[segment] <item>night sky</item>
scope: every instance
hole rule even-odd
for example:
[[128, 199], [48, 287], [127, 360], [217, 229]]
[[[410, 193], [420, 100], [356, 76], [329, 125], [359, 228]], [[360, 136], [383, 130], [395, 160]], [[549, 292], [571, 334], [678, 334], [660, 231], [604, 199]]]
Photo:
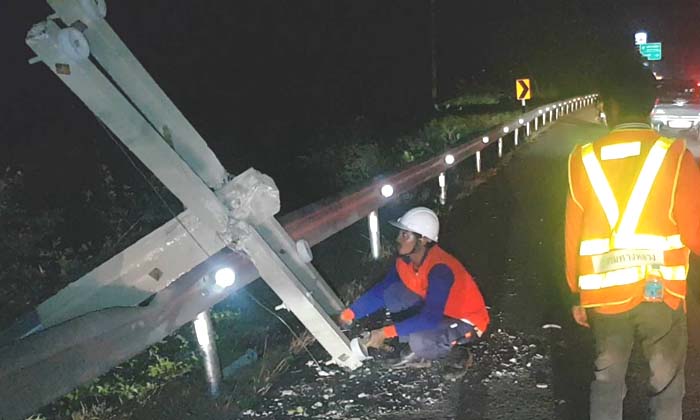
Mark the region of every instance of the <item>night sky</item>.
[[[289, 158], [308, 145], [318, 130], [362, 119], [377, 127], [417, 127], [431, 115], [430, 1], [426, 0], [286, 1], [257, 1], [109, 0], [107, 20], [159, 84], [194, 125], [232, 173], [254, 165], [278, 177], [284, 175]], [[634, 30], [649, 30], [650, 41], [664, 41], [666, 72], [687, 72], [683, 77], [700, 78], [700, 2], [688, 0], [646, 1], [556, 0], [518, 0], [479, 2], [459, 0], [436, 0], [438, 65], [441, 100], [452, 96], [460, 79], [470, 85], [487, 84], [510, 94], [514, 77], [531, 76], [539, 88], [554, 86], [564, 95], [584, 93], [594, 88], [596, 70], [602, 60], [613, 60], [617, 50], [632, 47]], [[87, 109], [43, 64], [27, 65], [32, 52], [23, 41], [28, 29], [53, 11], [41, 0], [5, 0], [0, 7], [3, 35], [0, 40], [4, 53], [0, 135], [0, 168], [22, 169], [37, 206], [55, 205], [92, 186], [98, 164], [107, 163], [118, 173], [123, 158]]]

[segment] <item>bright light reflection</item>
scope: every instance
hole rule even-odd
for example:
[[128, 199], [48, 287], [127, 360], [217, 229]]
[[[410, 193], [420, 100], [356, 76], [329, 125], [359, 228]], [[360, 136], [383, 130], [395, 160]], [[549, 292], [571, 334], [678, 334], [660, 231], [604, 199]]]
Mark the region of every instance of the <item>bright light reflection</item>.
[[224, 267], [216, 271], [215, 276], [215, 281], [216, 285], [222, 288], [229, 287], [234, 284], [236, 277], [235, 273], [232, 269], [228, 267]]
[[197, 340], [201, 347], [207, 347], [210, 343], [210, 337], [209, 339], [210, 333], [209, 328], [205, 318], [202, 316], [198, 316], [194, 321], [194, 326]]
[[482, 136], [482, 141], [483, 143], [487, 143], [489, 142], [489, 138], [488, 136], [484, 136], [483, 138]]
[[394, 193], [394, 191], [393, 186], [389, 184], [386, 184], [382, 186], [380, 191], [381, 195], [387, 198], [391, 197]]
[[452, 165], [455, 161], [455, 157], [451, 154], [447, 154], [444, 158], [445, 163], [448, 165]]

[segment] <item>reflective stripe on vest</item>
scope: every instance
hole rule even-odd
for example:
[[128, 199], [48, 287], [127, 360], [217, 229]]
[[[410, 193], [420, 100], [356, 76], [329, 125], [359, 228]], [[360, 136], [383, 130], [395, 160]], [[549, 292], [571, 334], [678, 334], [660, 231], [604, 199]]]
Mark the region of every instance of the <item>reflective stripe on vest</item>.
[[[644, 278], [646, 274], [646, 270], [644, 266], [639, 266], [609, 271], [605, 273], [585, 275], [579, 276], [579, 286], [581, 290], [595, 290], [609, 287], [626, 285], [636, 283], [640, 278]], [[683, 281], [687, 278], [686, 266], [676, 266], [670, 267], [662, 266], [658, 268], [661, 275], [665, 280], [676, 281]]]
[[685, 248], [679, 235], [666, 236], [634, 234], [652, 187], [666, 155], [673, 141], [662, 137], [654, 143], [643, 165], [621, 218], [619, 209], [612, 189], [595, 154], [593, 145], [589, 143], [582, 147], [582, 158], [585, 169], [597, 197], [601, 204], [612, 232], [611, 237], [581, 240], [579, 256], [591, 256], [594, 274], [579, 275], [579, 286], [581, 290], [597, 290], [603, 288], [632, 284], [646, 277], [648, 267], [654, 267], [665, 280], [686, 280], [686, 266], [664, 266], [664, 252]]
[[605, 253], [612, 249], [619, 248], [659, 249], [671, 250], [684, 248], [686, 246], [682, 243], [680, 234], [672, 235], [667, 237], [652, 235], [643, 235], [635, 234], [622, 237], [619, 233], [611, 238], [590, 239], [581, 241], [579, 255], [582, 256], [590, 256]]

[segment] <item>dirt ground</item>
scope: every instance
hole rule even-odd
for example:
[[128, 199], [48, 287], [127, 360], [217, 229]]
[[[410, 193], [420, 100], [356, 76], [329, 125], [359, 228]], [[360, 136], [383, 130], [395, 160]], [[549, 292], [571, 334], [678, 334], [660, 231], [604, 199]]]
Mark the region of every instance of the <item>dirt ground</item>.
[[[462, 260], [478, 282], [493, 317], [486, 337], [470, 348], [476, 362], [462, 380], [445, 380], [440, 362], [423, 369], [388, 369], [381, 353], [353, 373], [323, 362], [324, 352], [316, 343], [309, 348], [315, 359], [302, 353], [251, 408], [236, 411], [239, 396], [235, 387], [227, 386], [219, 400], [208, 400], [200, 377], [195, 374], [165, 388], [146, 406], [131, 412], [129, 418], [291, 419], [300, 418], [341, 419], [488, 420], [547, 419], [575, 420], [588, 418], [588, 389], [592, 374], [592, 338], [589, 331], [575, 325], [570, 318], [563, 264], [563, 236], [567, 157], [574, 144], [600, 137], [606, 130], [593, 122], [593, 112], [585, 110], [563, 118], [538, 132], [537, 136], [500, 161], [490, 151], [482, 156], [486, 168], [492, 168], [474, 182], [468, 169], [449, 175], [448, 204], [442, 208], [441, 246]], [[358, 245], [359, 232], [366, 228], [355, 226], [314, 250], [318, 268], [336, 288], [348, 287], [364, 271], [362, 283], [377, 281], [387, 262], [373, 263], [366, 259], [365, 243]], [[685, 418], [700, 418], [700, 336], [694, 329], [699, 323], [697, 274], [691, 270], [689, 301], [689, 344]], [[646, 418], [647, 399], [644, 385], [648, 374], [640, 354], [636, 351], [629, 368], [625, 420]], [[416, 201], [381, 210], [384, 218], [397, 216], [404, 207], [433, 200], [422, 192], [412, 198]], [[341, 271], [337, 246], [358, 250], [343, 258]], [[353, 295], [344, 289], [342, 296]]]
[[[593, 122], [593, 112], [583, 111], [561, 119], [511, 155], [509, 161], [470, 194], [461, 192], [451, 197], [449, 216], [441, 228], [441, 245], [461, 259], [474, 275], [491, 310], [493, 320], [488, 337], [471, 349], [477, 362], [462, 381], [453, 382], [442, 379], [440, 366], [414, 371], [389, 371], [378, 361], [371, 361], [353, 374], [335, 370], [330, 377], [309, 374], [318, 368], [303, 365], [290, 372], [259, 406], [240, 415], [241, 419], [256, 418], [277, 419], [298, 417], [360, 419], [584, 419], [588, 418], [588, 387], [592, 376], [593, 344], [590, 332], [574, 324], [569, 315], [563, 265], [563, 231], [567, 157], [574, 144], [597, 138], [606, 130]], [[697, 418], [700, 414], [700, 374], [698, 353], [700, 340], [693, 327], [698, 324], [697, 281], [692, 273], [689, 319], [690, 340], [685, 418]], [[645, 385], [648, 373], [641, 355], [635, 351], [628, 375], [628, 395], [625, 401], [625, 420], [646, 418], [647, 397]], [[459, 185], [452, 185], [451, 193], [461, 190]]]

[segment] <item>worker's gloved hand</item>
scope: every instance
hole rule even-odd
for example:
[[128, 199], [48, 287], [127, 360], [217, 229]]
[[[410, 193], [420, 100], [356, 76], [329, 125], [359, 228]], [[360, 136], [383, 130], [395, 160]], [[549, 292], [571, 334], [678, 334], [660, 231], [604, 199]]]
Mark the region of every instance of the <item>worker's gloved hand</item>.
[[384, 349], [385, 347], [384, 343], [386, 336], [384, 329], [382, 328], [371, 331], [369, 339], [366, 344], [366, 348], [371, 348]]
[[339, 317], [339, 323], [344, 326], [348, 326], [352, 325], [355, 315], [353, 311], [349, 308], [348, 308], [341, 312], [341, 313]]

